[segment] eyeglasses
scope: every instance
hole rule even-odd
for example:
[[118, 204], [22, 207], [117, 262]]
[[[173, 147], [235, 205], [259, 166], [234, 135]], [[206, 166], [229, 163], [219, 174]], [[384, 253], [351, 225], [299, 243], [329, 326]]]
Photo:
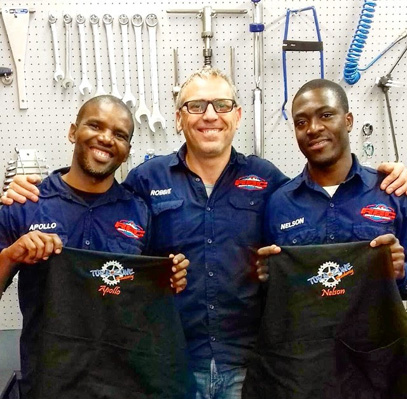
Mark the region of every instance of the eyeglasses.
[[231, 99], [216, 99], [211, 101], [205, 100], [194, 100], [185, 102], [181, 107], [182, 109], [185, 105], [189, 114], [204, 114], [206, 111], [209, 104], [212, 105], [216, 113], [226, 113], [231, 112], [236, 105], [235, 101]]

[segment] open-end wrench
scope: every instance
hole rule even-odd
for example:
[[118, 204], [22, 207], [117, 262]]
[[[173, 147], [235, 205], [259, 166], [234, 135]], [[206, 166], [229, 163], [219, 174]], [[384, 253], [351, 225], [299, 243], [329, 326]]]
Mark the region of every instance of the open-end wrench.
[[138, 107], [135, 113], [135, 118], [138, 123], [141, 123], [141, 116], [145, 115], [149, 121], [150, 116], [150, 112], [146, 105], [145, 98], [144, 77], [143, 62], [142, 39], [142, 34], [143, 20], [141, 15], [135, 14], [132, 18], [132, 23], [134, 30], [136, 42], [136, 53], [137, 67], [137, 71], [139, 90], [139, 102]]
[[125, 92], [122, 101], [130, 107], [135, 107], [136, 103], [136, 97], [131, 93], [130, 74], [129, 54], [128, 39], [128, 31], [129, 19], [127, 15], [121, 14], [119, 17], [119, 21], [121, 30], [123, 53], [124, 72]]
[[66, 89], [73, 85], [74, 82], [71, 71], [72, 69], [71, 48], [72, 42], [71, 43], [72, 23], [72, 17], [68, 14], [64, 14], [63, 18], [66, 32], [65, 53], [65, 76], [62, 82], [62, 86]]
[[105, 14], [103, 17], [103, 21], [105, 28], [106, 32], [107, 44], [109, 63], [110, 68], [111, 86], [111, 95], [116, 97], [121, 98], [121, 96], [118, 90], [117, 85], [116, 73], [114, 55], [113, 32], [112, 27], [113, 21], [113, 17], [109, 14]]
[[81, 82], [79, 86], [79, 90], [82, 95], [84, 95], [86, 90], [90, 95], [92, 89], [91, 85], [87, 76], [87, 69], [86, 71], [87, 66], [86, 59], [85, 44], [84, 39], [85, 41], [85, 35], [84, 26], [86, 19], [81, 13], [76, 16], [76, 21], [78, 26], [80, 46], [81, 63], [81, 67], [82, 75]]
[[92, 28], [94, 48], [95, 59], [96, 77], [97, 85], [96, 89], [95, 96], [105, 95], [106, 93], [102, 85], [101, 59], [100, 50], [99, 22], [99, 18], [94, 14], [92, 14], [89, 19]]
[[165, 118], [161, 114], [159, 110], [159, 101], [158, 78], [158, 71], [157, 48], [157, 44], [156, 35], [158, 20], [156, 14], [149, 14], [146, 18], [146, 24], [148, 28], [149, 39], [150, 61], [150, 67], [152, 94], [153, 104], [152, 113], [149, 119], [149, 126], [152, 131], [155, 132], [155, 128], [154, 125], [159, 122], [165, 131]]
[[58, 49], [58, 42], [56, 28], [56, 23], [57, 19], [54, 15], [50, 13], [48, 19], [50, 25], [52, 37], [53, 45], [54, 60], [55, 64], [55, 70], [53, 78], [57, 82], [63, 79], [64, 78], [64, 74], [61, 67]]

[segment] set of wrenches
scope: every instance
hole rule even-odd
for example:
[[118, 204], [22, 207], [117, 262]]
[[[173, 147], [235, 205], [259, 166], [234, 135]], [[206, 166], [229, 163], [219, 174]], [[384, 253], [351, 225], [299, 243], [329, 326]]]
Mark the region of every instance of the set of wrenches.
[[[139, 14], [135, 14], [130, 18], [122, 13], [118, 18], [121, 33], [122, 55], [124, 78], [124, 91], [123, 96], [119, 90], [117, 80], [113, 27], [114, 17], [106, 13], [101, 19], [95, 14], [90, 15], [89, 22], [92, 29], [96, 80], [96, 86], [94, 90], [87, 73], [86, 34], [85, 28], [86, 18], [83, 14], [77, 14], [75, 18], [68, 14], [63, 14], [62, 18], [65, 31], [65, 69], [63, 70], [59, 55], [57, 29], [56, 25], [57, 19], [55, 15], [50, 13], [48, 19], [52, 35], [55, 68], [53, 77], [56, 82], [60, 82], [64, 89], [72, 88], [75, 84], [72, 72], [72, 51], [73, 47], [72, 36], [73, 25], [76, 23], [78, 30], [80, 51], [81, 79], [79, 86], [79, 92], [83, 95], [99, 96], [108, 93], [103, 86], [102, 77], [101, 44], [100, 30], [103, 23], [105, 29], [110, 78], [110, 94], [119, 98], [131, 108], [136, 108], [134, 115], [136, 121], [141, 125], [141, 117], [145, 115], [151, 132], [156, 132], [156, 125], [161, 125], [162, 130], [166, 130], [166, 122], [159, 109], [158, 61], [157, 56], [157, 33], [158, 19], [155, 14], [149, 14], [144, 18]], [[149, 42], [149, 67], [151, 82], [152, 111], [147, 107], [146, 102], [144, 78], [143, 45], [142, 38], [144, 23], [147, 27]], [[138, 88], [138, 102], [132, 92], [129, 50], [129, 26], [133, 27], [135, 40]]]

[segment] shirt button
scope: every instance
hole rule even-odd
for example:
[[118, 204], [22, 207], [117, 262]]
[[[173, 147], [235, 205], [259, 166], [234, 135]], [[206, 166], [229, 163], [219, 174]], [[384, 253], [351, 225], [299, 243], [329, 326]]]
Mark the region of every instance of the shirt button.
[[207, 273], [209, 274], [208, 275], [211, 277], [215, 274], [211, 271]]
[[85, 243], [88, 247], [90, 245], [90, 241], [88, 240], [86, 240]]
[[212, 210], [211, 209], [210, 207], [207, 207], [207, 210], [208, 212]]
[[292, 242], [294, 244], [296, 244], [297, 243], [297, 239], [293, 239]]
[[196, 182], [199, 182], [201, 179], [197, 177], [195, 179]]
[[210, 339], [212, 342], [216, 341], [216, 338], [213, 336], [211, 336]]
[[215, 308], [214, 305], [210, 304], [212, 305], [209, 305], [209, 308], [212, 310]]
[[89, 212], [93, 212], [93, 211], [92, 207], [90, 210], [89, 208]]
[[332, 240], [334, 240], [335, 236], [332, 234], [328, 237]]
[[332, 203], [329, 204], [332, 209], [335, 205]]
[[250, 205], [253, 206], [254, 205], [254, 201], [250, 201]]
[[210, 244], [213, 242], [211, 241], [213, 240], [209, 239], [206, 241]]

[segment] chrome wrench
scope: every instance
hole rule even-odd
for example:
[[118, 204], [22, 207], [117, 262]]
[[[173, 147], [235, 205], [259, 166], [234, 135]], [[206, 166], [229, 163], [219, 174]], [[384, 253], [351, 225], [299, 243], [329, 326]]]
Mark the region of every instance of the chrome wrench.
[[63, 18], [65, 27], [66, 34], [65, 41], [65, 76], [62, 82], [62, 86], [66, 89], [73, 85], [74, 82], [71, 71], [72, 69], [71, 48], [72, 42], [71, 43], [72, 23], [72, 17], [68, 14], [64, 14]]
[[117, 86], [116, 73], [114, 55], [113, 32], [112, 27], [113, 21], [113, 17], [109, 14], [105, 14], [103, 17], [103, 21], [105, 28], [107, 41], [108, 55], [110, 68], [111, 86], [111, 95], [112, 95], [118, 98], [122, 98], [118, 90]]
[[81, 63], [81, 67], [82, 75], [81, 82], [79, 86], [79, 91], [83, 96], [86, 90], [90, 95], [92, 88], [88, 78], [86, 68], [87, 68], [85, 48], [85, 42], [84, 44], [85, 34], [84, 27], [86, 19], [81, 13], [76, 16], [76, 21], [78, 26], [80, 46]]
[[136, 103], [136, 97], [131, 93], [130, 74], [129, 54], [128, 37], [128, 31], [129, 19], [127, 15], [123, 14], [119, 15], [119, 20], [121, 31], [123, 52], [124, 72], [125, 92], [122, 101], [130, 107], [135, 107]]
[[132, 18], [132, 23], [134, 30], [136, 42], [136, 53], [137, 67], [137, 71], [139, 90], [139, 103], [138, 108], [135, 113], [135, 118], [140, 125], [141, 121], [141, 116], [145, 115], [149, 121], [150, 116], [150, 112], [146, 105], [145, 98], [144, 78], [143, 63], [142, 38], [142, 34], [143, 20], [141, 15], [135, 14]]
[[92, 28], [94, 47], [95, 60], [96, 76], [97, 87], [96, 88], [95, 96], [105, 95], [106, 93], [102, 85], [101, 59], [100, 50], [99, 22], [99, 18], [94, 14], [92, 14], [89, 20]]
[[165, 118], [161, 114], [159, 110], [159, 102], [158, 79], [158, 71], [157, 48], [157, 41], [156, 36], [158, 20], [156, 14], [149, 14], [146, 18], [146, 24], [148, 28], [149, 40], [151, 79], [153, 106], [151, 117], [148, 119], [150, 129], [155, 133], [155, 129], [154, 125], [159, 122], [165, 131]]
[[52, 37], [55, 67], [55, 71], [53, 77], [56, 82], [60, 81], [64, 78], [64, 74], [61, 67], [59, 54], [58, 49], [58, 42], [56, 28], [56, 23], [57, 19], [54, 15], [50, 13], [48, 19], [50, 25]]

